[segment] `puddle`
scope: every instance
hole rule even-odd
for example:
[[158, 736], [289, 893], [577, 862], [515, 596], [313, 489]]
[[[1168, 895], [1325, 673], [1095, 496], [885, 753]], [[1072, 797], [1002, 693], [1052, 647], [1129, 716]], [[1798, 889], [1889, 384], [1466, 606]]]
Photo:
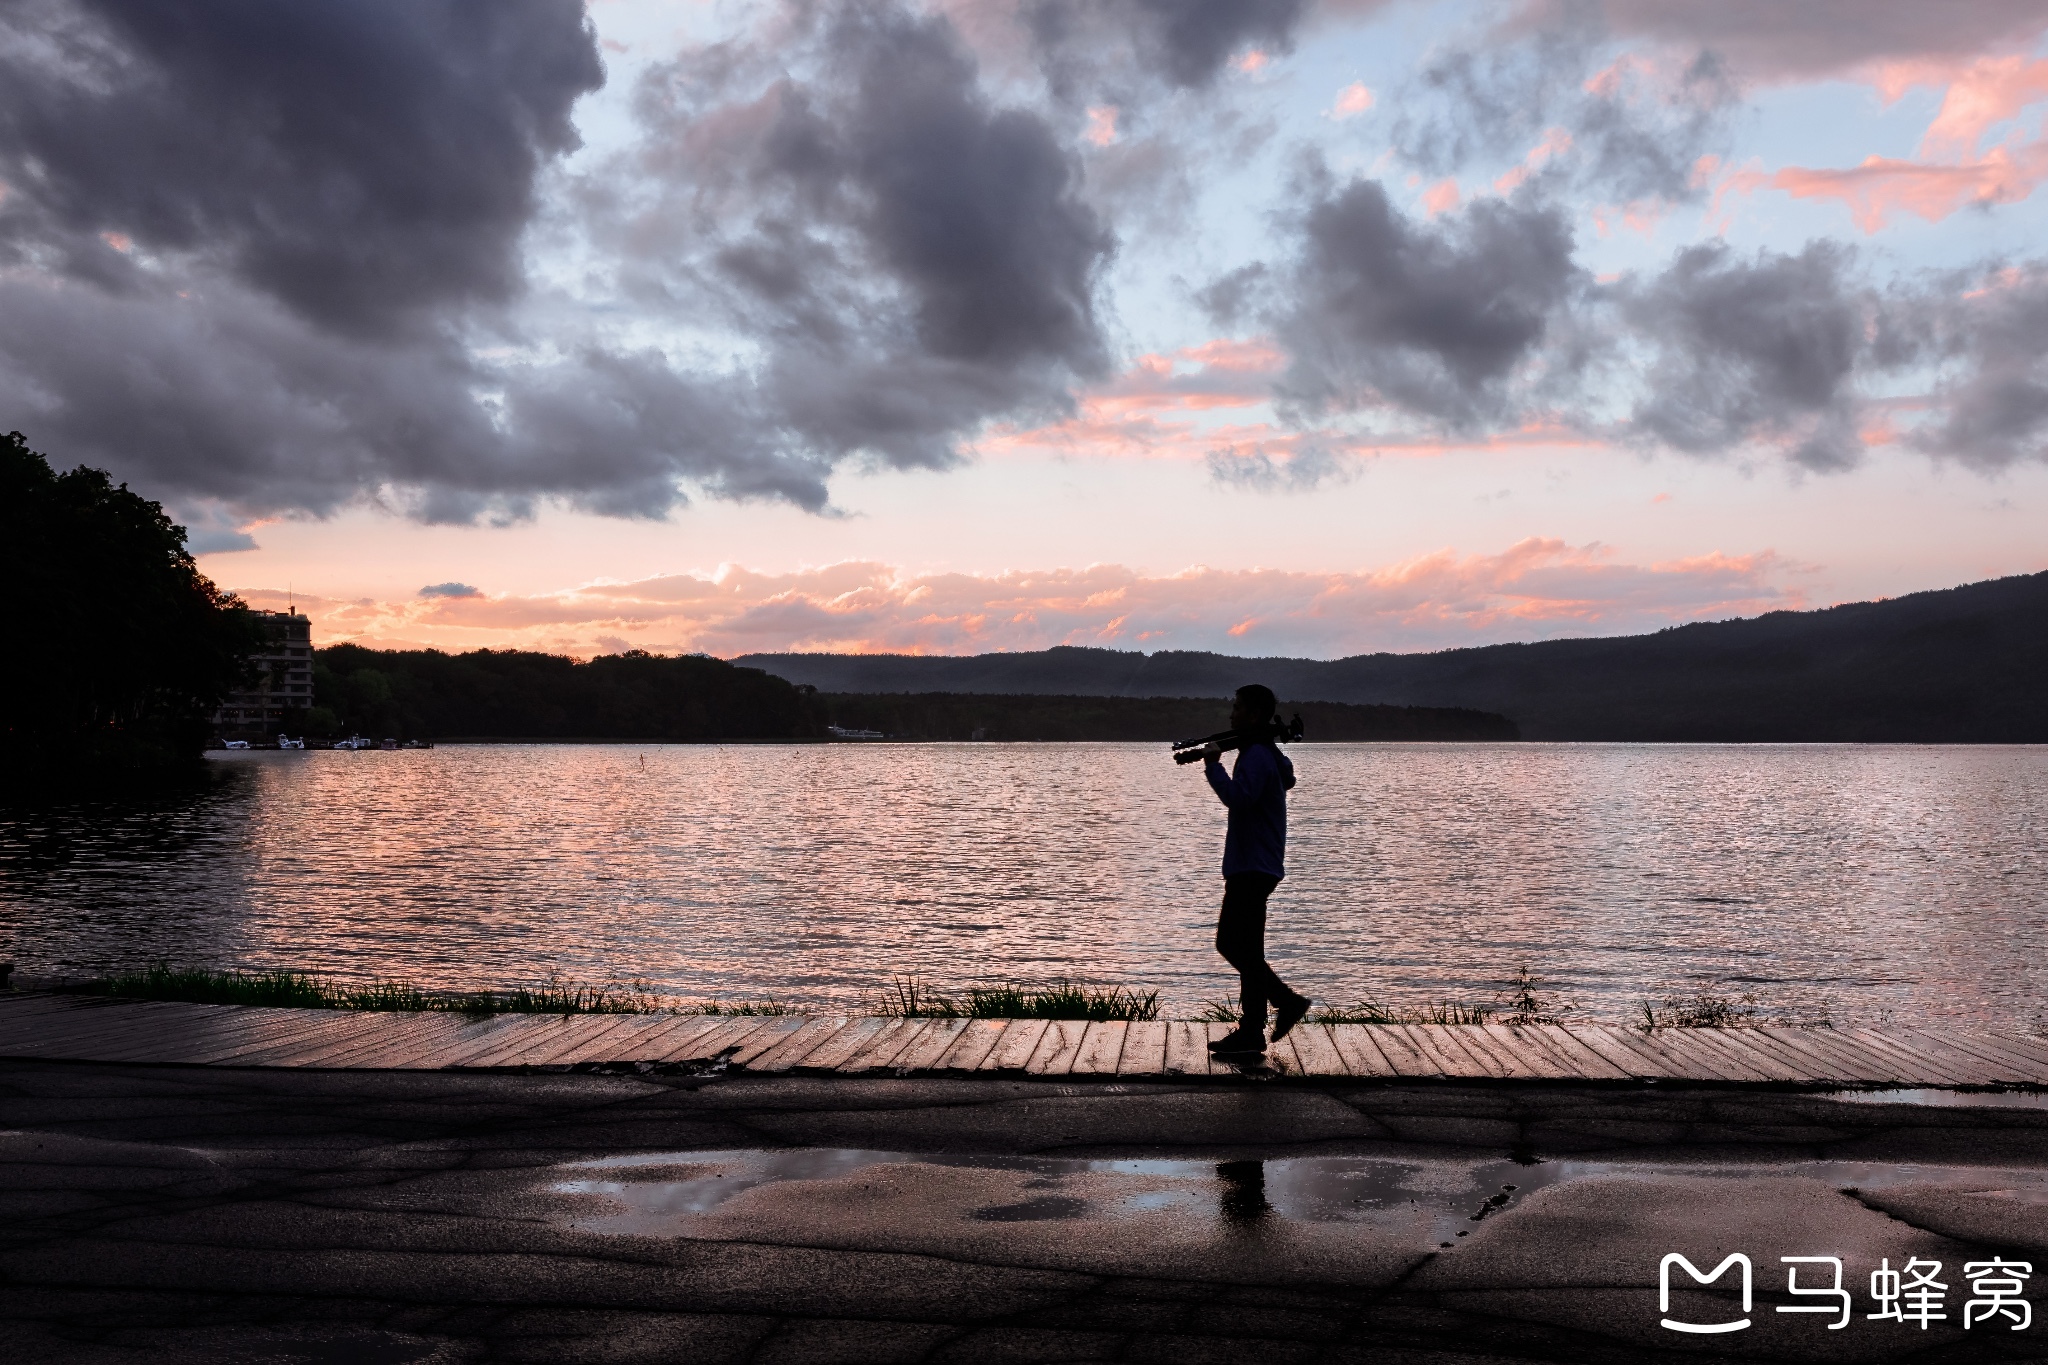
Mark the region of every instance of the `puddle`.
[[1802, 1178], [1869, 1191], [1924, 1185], [1980, 1191], [2048, 1208], [2048, 1171], [2021, 1168], [1822, 1161], [1776, 1165], [1699, 1165], [1570, 1160], [1434, 1162], [1362, 1157], [1306, 1157], [1222, 1162], [1168, 1159], [1093, 1160], [1054, 1158], [935, 1155], [860, 1149], [739, 1150], [622, 1155], [560, 1166], [548, 1192], [591, 1199], [569, 1215], [568, 1225], [584, 1231], [637, 1236], [676, 1236], [747, 1190], [784, 1181], [839, 1181], [876, 1166], [918, 1165], [1012, 1173], [1017, 1195], [960, 1210], [961, 1217], [982, 1222], [1128, 1221], [1163, 1216], [1209, 1220], [1228, 1228], [1272, 1220], [1370, 1225], [1403, 1238], [1447, 1247], [1538, 1189], [1569, 1181], [1596, 1179], [1750, 1179], [1760, 1176]]
[[1970, 1092], [1942, 1089], [1894, 1089], [1826, 1092], [1819, 1097], [1840, 1102], [1876, 1105], [1902, 1105], [1971, 1108], [2024, 1108], [2048, 1110], [2048, 1092], [2028, 1091], [2000, 1091]]

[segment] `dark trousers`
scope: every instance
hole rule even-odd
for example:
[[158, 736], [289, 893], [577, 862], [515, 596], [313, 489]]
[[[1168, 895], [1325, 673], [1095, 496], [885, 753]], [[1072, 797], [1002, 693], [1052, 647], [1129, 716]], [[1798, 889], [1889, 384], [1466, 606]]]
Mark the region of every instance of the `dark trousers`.
[[1264, 939], [1268, 899], [1280, 879], [1266, 874], [1249, 872], [1228, 875], [1216, 935], [1215, 948], [1241, 976], [1241, 1021], [1246, 1027], [1265, 1028], [1268, 1002], [1292, 998], [1297, 994], [1285, 985], [1264, 958]]

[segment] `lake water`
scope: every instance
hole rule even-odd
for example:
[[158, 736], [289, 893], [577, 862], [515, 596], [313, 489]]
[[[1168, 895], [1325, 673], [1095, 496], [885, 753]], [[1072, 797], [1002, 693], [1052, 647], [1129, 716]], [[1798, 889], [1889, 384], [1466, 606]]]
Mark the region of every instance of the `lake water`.
[[[74, 806], [30, 816], [0, 812], [0, 952], [24, 971], [74, 973], [147, 963], [306, 968], [348, 979], [399, 977], [442, 986], [632, 982], [690, 1000], [770, 997], [810, 1007], [851, 1007], [901, 974], [936, 985], [1064, 977], [1159, 990], [1171, 1013], [1187, 1014], [1232, 988], [1210, 945], [1224, 814], [1195, 768], [1176, 768], [1161, 745], [451, 746], [428, 751], [250, 753], [218, 756], [204, 792], [147, 804]], [[1955, 746], [1297, 745], [1289, 876], [1273, 900], [1269, 952], [1284, 977], [1322, 1001], [1491, 1001], [1505, 975], [1524, 964], [1595, 1019], [1622, 1020], [1676, 993], [1753, 994], [1764, 1012], [1854, 1024], [1955, 1022], [2039, 1029], [2048, 985], [2048, 748]]]

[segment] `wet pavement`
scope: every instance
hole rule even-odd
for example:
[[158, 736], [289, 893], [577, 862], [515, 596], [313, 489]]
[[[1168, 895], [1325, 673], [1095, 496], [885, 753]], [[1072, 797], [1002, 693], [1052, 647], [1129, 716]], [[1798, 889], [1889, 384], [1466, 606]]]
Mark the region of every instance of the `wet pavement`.
[[1482, 1361], [2048, 1361], [2048, 1323], [2032, 1321], [2048, 1265], [2048, 1103], [2040, 1093], [1872, 1092], [1837, 1095], [1689, 1088], [1395, 1083], [1224, 1087], [1154, 1083], [338, 1072], [0, 1062], [0, 1335], [9, 1361], [435, 1362], [446, 1361], [1362, 1361], [1472, 1365]]

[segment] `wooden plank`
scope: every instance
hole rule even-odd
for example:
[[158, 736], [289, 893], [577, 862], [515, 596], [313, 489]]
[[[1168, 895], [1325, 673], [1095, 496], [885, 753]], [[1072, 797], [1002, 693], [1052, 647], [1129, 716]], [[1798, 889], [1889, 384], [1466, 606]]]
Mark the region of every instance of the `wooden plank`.
[[1356, 1026], [1362, 1029], [1398, 1077], [1408, 1079], [1438, 1076], [1441, 1072], [1440, 1064], [1429, 1054], [1422, 1051], [1399, 1025], [1372, 1024]]
[[1700, 1030], [1669, 1029], [1651, 1033], [1634, 1030], [1621, 1030], [1616, 1037], [1618, 1042], [1655, 1057], [1661, 1057], [1674, 1075], [1694, 1081], [1707, 1082], [1740, 1081], [1750, 1079], [1749, 1069], [1726, 1061], [1718, 1052], [1696, 1046], [1687, 1036]]
[[1832, 1079], [1852, 1083], [1866, 1083], [1890, 1079], [1896, 1072], [1896, 1063], [1889, 1062], [1862, 1045], [1849, 1039], [1831, 1036], [1832, 1029], [1767, 1028], [1760, 1031], [1786, 1048], [1802, 1052], [1815, 1058], [1817, 1063], [1829, 1071]]
[[1885, 1035], [1888, 1041], [1940, 1058], [1952, 1057], [1967, 1065], [1974, 1066], [1982, 1074], [1990, 1078], [1988, 1083], [2009, 1083], [2016, 1079], [2016, 1067], [2009, 1062], [1984, 1056], [1958, 1039], [1914, 1030], [1892, 1030]]
[[1564, 1026], [1572, 1038], [1637, 1079], [1694, 1079], [1693, 1074], [1662, 1050], [1642, 1045], [1640, 1032], [1630, 1027], [1584, 1023]]
[[1512, 1057], [1495, 1052], [1490, 1038], [1476, 1025], [1421, 1025], [1442, 1051], [1459, 1050], [1468, 1057], [1466, 1075], [1477, 1077], [1509, 1078], [1525, 1074]]
[[625, 1041], [646, 1036], [650, 1030], [660, 1027], [672, 1016], [657, 1012], [646, 1014], [623, 1014], [587, 1017], [605, 1019], [609, 1021], [603, 1028], [593, 1027], [570, 1044], [556, 1050], [549, 1059], [549, 1064], [570, 1066], [588, 1064], [609, 1053]]
[[438, 1059], [442, 1068], [490, 1067], [502, 1064], [500, 1059], [516, 1054], [561, 1028], [563, 1021], [559, 1016], [522, 1014], [499, 1015], [496, 1026], [479, 1032], [469, 1044], [450, 1050], [450, 1056]]
[[320, 1069], [370, 1069], [431, 1070], [474, 1049], [475, 1045], [495, 1035], [506, 1016], [466, 1016], [452, 1012], [436, 1011], [411, 1015], [384, 1014], [385, 1028], [356, 1042], [323, 1055], [294, 1059], [292, 1064]]
[[1296, 1026], [1291, 1035], [1305, 1074], [1317, 1076], [1345, 1076], [1350, 1074], [1347, 1064], [1331, 1039], [1328, 1025], [1304, 1021]]
[[235, 1066], [288, 1066], [293, 1069], [308, 1066], [326, 1066], [329, 1058], [360, 1052], [375, 1042], [386, 1040], [412, 1023], [414, 1016], [388, 1011], [348, 1011], [349, 1018], [334, 1026], [274, 1048], [232, 1058]]
[[977, 1069], [982, 1074], [1024, 1071], [1051, 1026], [1050, 1020], [1009, 1020], [999, 1043]]
[[1544, 1080], [1587, 1079], [1579, 1067], [1566, 1063], [1526, 1033], [1526, 1026], [1499, 1024], [1473, 1025], [1493, 1046], [1497, 1056], [1504, 1056], [1514, 1064], [1519, 1078]]
[[806, 1021], [801, 1015], [768, 1016], [758, 1028], [748, 1034], [727, 1057], [728, 1066], [743, 1069], [750, 1069], [754, 1061], [768, 1053], [801, 1031]]
[[874, 1034], [864, 1047], [835, 1069], [842, 1073], [858, 1073], [882, 1069], [888, 1066], [910, 1041], [932, 1021], [923, 1018], [889, 1020], [883, 1029]]
[[1408, 1041], [1413, 1052], [1419, 1056], [1429, 1068], [1426, 1075], [1443, 1078], [1466, 1078], [1472, 1075], [1472, 1064], [1458, 1052], [1445, 1048], [1433, 1034], [1433, 1029], [1440, 1026], [1420, 1025], [1390, 1025], [1384, 1026], [1391, 1032], [1397, 1032]]
[[687, 1049], [694, 1041], [724, 1027], [730, 1020], [730, 1016], [708, 1015], [671, 1015], [647, 1027], [598, 1048], [585, 1060], [590, 1064], [624, 1064], [653, 1063], [679, 1050]]
[[274, 1027], [271, 1011], [257, 1011], [235, 1006], [189, 1006], [196, 1013], [180, 1019], [153, 1021], [137, 1016], [125, 1020], [125, 1026], [100, 1035], [97, 1040], [64, 1047], [65, 1054], [96, 1061], [176, 1062], [184, 1060], [190, 1052], [215, 1049], [224, 1044], [254, 1036], [260, 1037], [265, 1029]]
[[1294, 1045], [1298, 1028], [1278, 1041], [1269, 1041], [1264, 1056], [1267, 1066], [1282, 1075], [1300, 1076], [1304, 1073], [1302, 1063]]
[[1087, 1026], [1083, 1021], [1052, 1021], [1025, 1067], [1027, 1073], [1037, 1075], [1069, 1075], [1080, 1052]]
[[897, 1021], [879, 1017], [863, 1017], [854, 1019], [804, 1058], [796, 1068], [806, 1072], [834, 1071], [845, 1062], [868, 1047], [881, 1032], [893, 1026]]
[[1131, 1021], [1127, 1030], [1121, 1055], [1117, 1064], [1117, 1075], [1155, 1077], [1165, 1073], [1167, 1039], [1171, 1028], [1165, 1021]]
[[2038, 1084], [2048, 1073], [2048, 1064], [2030, 1057], [2016, 1048], [2001, 1045], [1994, 1039], [1982, 1034], [1966, 1033], [1949, 1033], [1931, 1034], [1923, 1030], [1914, 1030], [1915, 1035], [1936, 1038], [1952, 1047], [1979, 1057], [1985, 1061], [2009, 1071], [2014, 1082], [2024, 1084]]
[[835, 1035], [854, 1022], [844, 1016], [820, 1016], [807, 1019], [798, 1030], [777, 1042], [773, 1047], [758, 1054], [746, 1064], [746, 1070], [766, 1074], [777, 1074], [786, 1072], [817, 1050]]
[[1385, 1079], [1397, 1077], [1399, 1073], [1379, 1049], [1368, 1026], [1356, 1024], [1326, 1025], [1331, 1042], [1342, 1058], [1350, 1075], [1360, 1078]]
[[693, 1063], [709, 1065], [736, 1053], [751, 1035], [770, 1023], [773, 1016], [721, 1016], [723, 1022], [709, 1031], [691, 1036], [687, 1043], [672, 1043], [659, 1060], [666, 1063], [679, 1064]]
[[1174, 1021], [1169, 1023], [1162, 1061], [1162, 1072], [1169, 1076], [1206, 1076], [1211, 1074], [1210, 1056], [1207, 1049], [1208, 1031], [1204, 1024], [1192, 1021]]
[[1127, 1036], [1129, 1024], [1124, 1021], [1097, 1021], [1088, 1023], [1078, 1052], [1069, 1073], [1073, 1075], [1115, 1076]]
[[2024, 1037], [2001, 1031], [1995, 1030], [1982, 1035], [2009, 1051], [2032, 1060], [2044, 1066], [2048, 1066], [2048, 1040]]
[[951, 1073], [968, 1073], [979, 1069], [1001, 1041], [1012, 1020], [983, 1018], [970, 1020], [954, 1043], [933, 1065], [933, 1070]]
[[147, 1002], [157, 1008], [139, 1008], [128, 1001], [115, 1006], [60, 1015], [40, 1023], [31, 1036], [9, 1041], [8, 1047], [18, 1055], [56, 1056], [71, 1051], [121, 1046], [136, 1041], [167, 1040], [172, 1036], [219, 1028], [223, 1022], [237, 1018], [237, 1007], [193, 1004], [182, 1002]]
[[189, 1058], [192, 1062], [211, 1065], [268, 1066], [277, 1057], [295, 1055], [332, 1046], [342, 1040], [361, 1037], [383, 1025], [374, 1015], [355, 1011], [309, 1011], [303, 1014], [326, 1016], [295, 1021], [295, 1025], [262, 1030], [221, 1044], [214, 1048], [195, 1052]]
[[1995, 1070], [1981, 1065], [1972, 1058], [1926, 1046], [1920, 1040], [1871, 1030], [1849, 1030], [1847, 1036], [1867, 1046], [1874, 1052], [1897, 1061], [1901, 1072], [1899, 1080], [1923, 1086], [1942, 1087], [1961, 1085], [1996, 1084]]
[[1798, 1047], [1762, 1027], [1723, 1031], [1728, 1035], [1720, 1041], [1742, 1045], [1780, 1070], [1783, 1078], [1808, 1083], [1835, 1083], [1842, 1079], [1839, 1066], [1811, 1050]]
[[619, 1016], [578, 1014], [560, 1017], [560, 1027], [533, 1041], [517, 1054], [498, 1063], [502, 1065], [536, 1066], [557, 1064], [560, 1058], [587, 1048], [605, 1033], [615, 1030], [621, 1021]]
[[931, 1069], [952, 1047], [966, 1030], [969, 1020], [965, 1019], [935, 1019], [900, 1051], [890, 1064], [892, 1071], [925, 1071]]
[[1504, 1025], [1525, 1049], [1546, 1057], [1558, 1068], [1565, 1078], [1595, 1081], [1629, 1080], [1633, 1073], [1590, 1047], [1559, 1025]]
[[1703, 1028], [1677, 1031], [1680, 1041], [1710, 1055], [1737, 1080], [1753, 1083], [1803, 1082], [1809, 1079], [1804, 1067], [1795, 1067], [1771, 1052], [1759, 1049], [1739, 1036], [1748, 1030]]

